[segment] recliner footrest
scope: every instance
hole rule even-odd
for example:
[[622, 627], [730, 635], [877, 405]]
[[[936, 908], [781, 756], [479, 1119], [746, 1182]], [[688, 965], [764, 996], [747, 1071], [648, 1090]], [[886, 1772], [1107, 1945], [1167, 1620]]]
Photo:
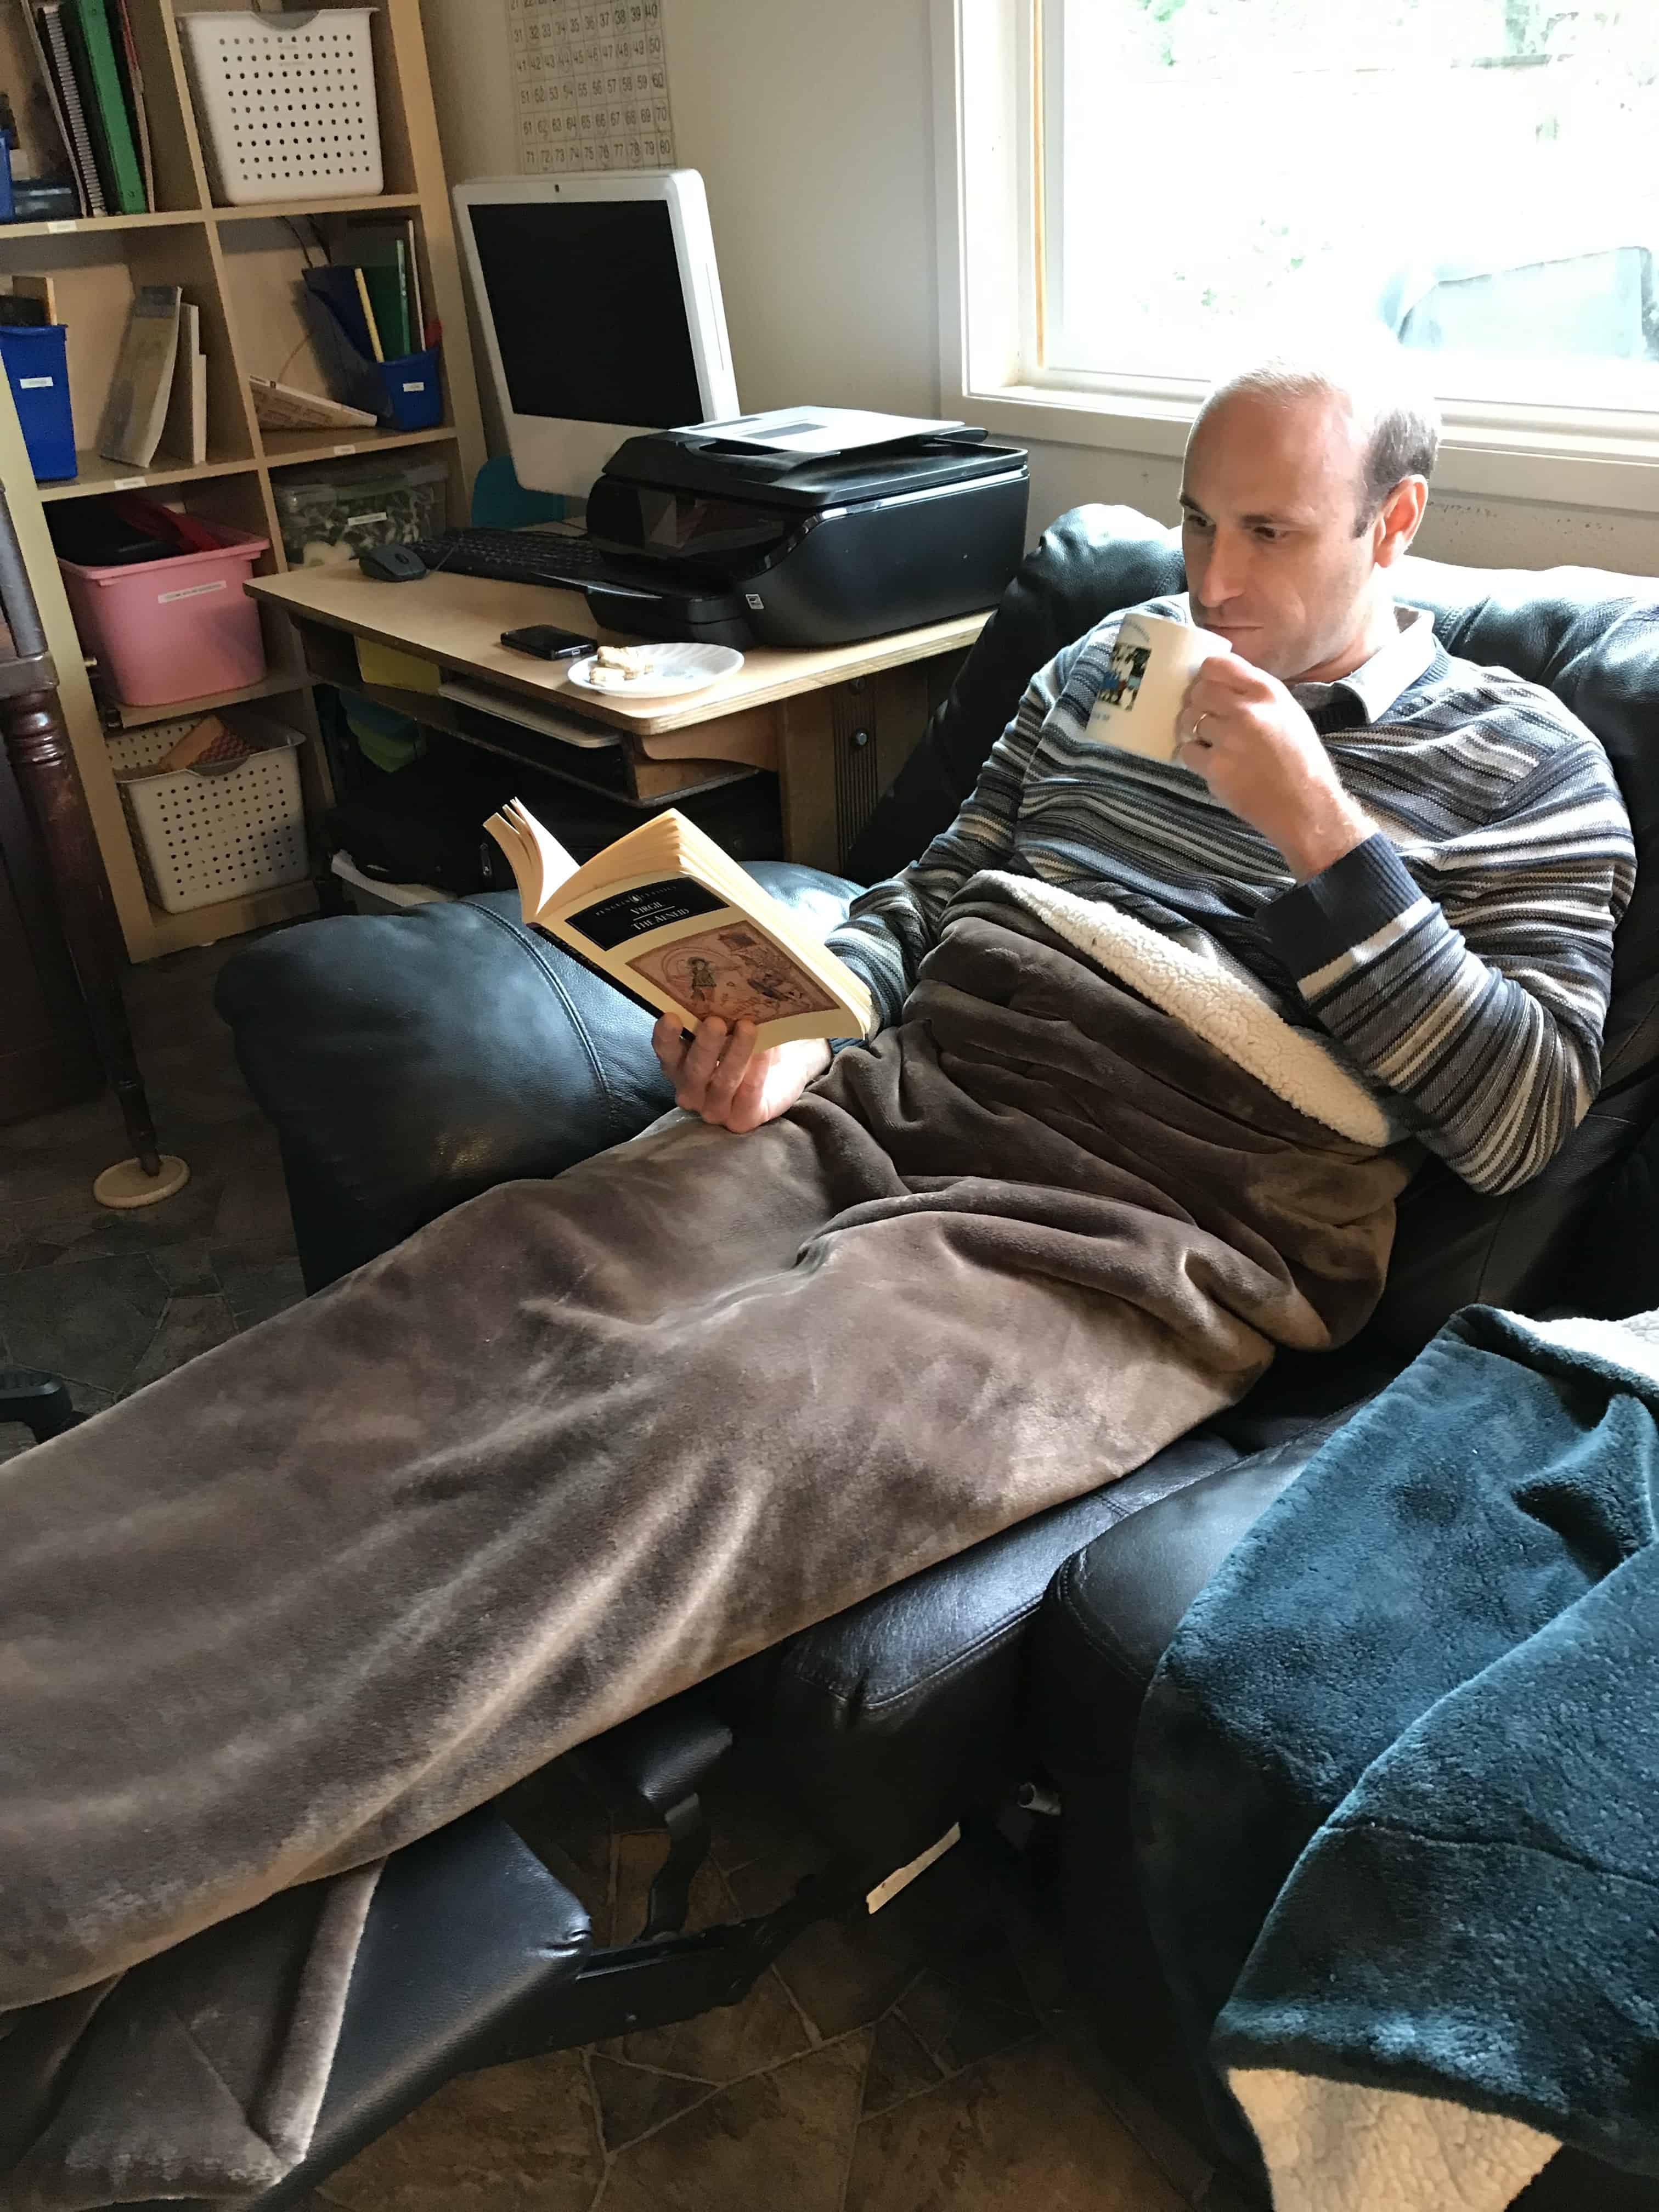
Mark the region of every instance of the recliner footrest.
[[[257, 2212], [273, 2212], [300, 2199], [453, 2075], [494, 2062], [525, 2009], [576, 1978], [590, 1946], [587, 1913], [495, 1812], [485, 1808], [404, 1849], [388, 1860], [368, 1915], [348, 1993], [338, 2045], [309, 2153], [303, 2162], [257, 2201]], [[131, 2212], [193, 2212], [176, 2203], [134, 2208]]]

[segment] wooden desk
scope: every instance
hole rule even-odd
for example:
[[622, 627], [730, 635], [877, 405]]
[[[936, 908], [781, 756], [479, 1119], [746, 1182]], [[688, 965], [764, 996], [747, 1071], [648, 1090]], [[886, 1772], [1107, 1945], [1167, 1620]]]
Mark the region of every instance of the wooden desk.
[[[569, 740], [522, 732], [541, 768], [648, 810], [737, 775], [769, 769], [780, 776], [786, 857], [833, 870], [842, 867], [853, 841], [920, 736], [928, 715], [988, 618], [989, 611], [860, 643], [814, 650], [750, 649], [736, 674], [684, 700], [631, 701], [572, 686], [560, 663], [544, 663], [499, 644], [502, 629], [550, 623], [608, 641], [631, 641], [596, 626], [580, 593], [443, 573], [398, 585], [366, 579], [356, 567], [306, 568], [250, 581], [249, 590], [297, 622], [316, 678], [362, 689], [354, 641], [367, 639], [434, 663], [441, 674], [570, 719]], [[369, 695], [471, 743], [483, 743], [477, 719], [434, 693], [371, 688]]]

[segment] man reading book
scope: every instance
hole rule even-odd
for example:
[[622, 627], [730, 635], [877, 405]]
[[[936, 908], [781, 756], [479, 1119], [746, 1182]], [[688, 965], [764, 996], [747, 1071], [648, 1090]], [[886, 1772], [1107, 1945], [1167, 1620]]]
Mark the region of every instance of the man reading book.
[[[1596, 1088], [1614, 925], [1629, 898], [1635, 862], [1626, 813], [1601, 744], [1551, 694], [1509, 673], [1451, 659], [1436, 643], [1428, 615], [1395, 605], [1389, 578], [1421, 523], [1437, 436], [1433, 415], [1413, 393], [1386, 388], [1387, 362], [1355, 375], [1273, 362], [1237, 376], [1210, 396], [1188, 441], [1181, 496], [1187, 604], [1154, 603], [1224, 637], [1234, 650], [1204, 662], [1186, 694], [1177, 759], [1167, 767], [1084, 740], [1121, 617], [1111, 617], [1038, 673], [957, 820], [913, 866], [859, 898], [830, 945], [869, 985], [882, 1020], [897, 1021], [920, 967], [978, 875], [1002, 871], [1118, 908], [1182, 944], [1202, 944], [1249, 971], [1287, 1020], [1327, 1036], [1384, 1100], [1392, 1116], [1480, 1190], [1509, 1189], [1541, 1170], [1587, 1109]], [[750, 1025], [704, 1021], [691, 1040], [665, 1019], [653, 1040], [682, 1106], [737, 1131], [782, 1114], [829, 1064], [829, 1048], [810, 1040], [756, 1054]]]
[[[1115, 635], [1107, 622], [1038, 673], [957, 819], [911, 867], [864, 895], [832, 940], [849, 977], [744, 907], [744, 888], [671, 822], [585, 882], [514, 808], [500, 825], [534, 912], [652, 1004], [775, 1006], [785, 1037], [760, 1054], [747, 1024], [667, 1017], [655, 1041], [690, 1115], [544, 1179], [488, 1189], [313, 1297], [9, 1464], [0, 1577], [0, 2036], [17, 2013], [62, 2045], [65, 2004], [101, 2045], [75, 2080], [116, 2081], [123, 2127], [150, 2127], [157, 2102], [130, 2068], [190, 2029], [187, 2078], [221, 2100], [237, 2055], [283, 2047], [246, 1973], [228, 2019], [156, 1954], [295, 1886], [347, 1875], [483, 1802], [570, 1747], [948, 1555], [1125, 1473], [1249, 1390], [1282, 1347], [1318, 1352], [1353, 1336], [1382, 1291], [1398, 1194], [1428, 1146], [1480, 1189], [1509, 1189], [1547, 1162], [1595, 1092], [1613, 930], [1632, 883], [1631, 833], [1601, 749], [1547, 693], [1449, 659], [1388, 586], [1421, 517], [1435, 433], [1425, 414], [1358, 383], [1279, 365], [1235, 380], [1206, 406], [1189, 445], [1182, 495], [1190, 601], [1161, 608], [1227, 641], [1185, 692], [1174, 760], [1118, 749], [1090, 731]], [[325, 2072], [344, 1941], [267, 1987], [308, 1992], [300, 2056]], [[124, 2174], [161, 2172], [95, 2112], [87, 2135]], [[64, 2109], [52, 2123], [79, 2203], [94, 2201]], [[847, 1018], [870, 1042], [838, 1054], [805, 1030]], [[305, 1925], [360, 1923], [362, 1886]], [[185, 2194], [245, 2194], [241, 2172]]]

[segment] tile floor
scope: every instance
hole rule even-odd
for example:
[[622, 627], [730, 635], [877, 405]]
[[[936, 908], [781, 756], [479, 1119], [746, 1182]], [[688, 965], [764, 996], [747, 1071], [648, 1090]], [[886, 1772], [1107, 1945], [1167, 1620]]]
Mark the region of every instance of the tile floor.
[[[1067, 2002], [1057, 1948], [1036, 1919], [952, 1853], [875, 1919], [824, 1924], [802, 1936], [738, 2007], [454, 2081], [314, 2192], [307, 2212], [1229, 2212], [1231, 2202], [1205, 2162], [1109, 2069]], [[136, 971], [129, 989], [135, 1034], [163, 1144], [191, 1161], [191, 1185], [155, 1210], [113, 1216], [91, 1200], [92, 1176], [122, 1152], [119, 1117], [107, 1098], [0, 1131], [0, 1364], [45, 1367], [67, 1377], [76, 1405], [94, 1411], [301, 1296], [275, 1143], [242, 1085], [210, 994], [227, 946], [177, 955]], [[519, 1829], [589, 1908], [599, 1941], [636, 1933], [659, 1846], [655, 1838], [614, 1827], [573, 1760], [526, 1784], [507, 1807]], [[811, 1849], [738, 1763], [720, 1782], [713, 1808], [716, 1845], [693, 1893], [693, 1925], [769, 1907], [811, 1861]], [[0, 1426], [0, 1460], [27, 1446], [23, 1431]]]

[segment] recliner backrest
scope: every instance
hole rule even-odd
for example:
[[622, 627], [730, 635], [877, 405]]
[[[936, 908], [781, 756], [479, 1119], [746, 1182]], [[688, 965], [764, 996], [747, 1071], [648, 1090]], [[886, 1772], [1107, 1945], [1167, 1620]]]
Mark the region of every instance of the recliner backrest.
[[[1515, 1194], [1483, 1199], [1436, 1162], [1422, 1170], [1402, 1201], [1389, 1287], [1376, 1327], [1396, 1344], [1422, 1342], [1456, 1306], [1478, 1300], [1534, 1309], [1559, 1297], [1585, 1261], [1573, 1248], [1591, 1203], [1659, 1108], [1659, 580], [1573, 567], [1540, 571], [1484, 570], [1408, 557], [1398, 569], [1398, 597], [1429, 611], [1447, 650], [1474, 662], [1502, 665], [1553, 690], [1605, 744], [1632, 818], [1638, 859], [1638, 889], [1616, 938], [1613, 992], [1606, 1035], [1602, 1092], [1590, 1115], [1544, 1173]], [[848, 873], [867, 884], [902, 868], [953, 817], [1033, 674], [1066, 644], [1115, 610], [1186, 587], [1178, 532], [1125, 506], [1088, 505], [1063, 514], [1026, 557], [908, 762], [878, 806], [849, 857]]]

